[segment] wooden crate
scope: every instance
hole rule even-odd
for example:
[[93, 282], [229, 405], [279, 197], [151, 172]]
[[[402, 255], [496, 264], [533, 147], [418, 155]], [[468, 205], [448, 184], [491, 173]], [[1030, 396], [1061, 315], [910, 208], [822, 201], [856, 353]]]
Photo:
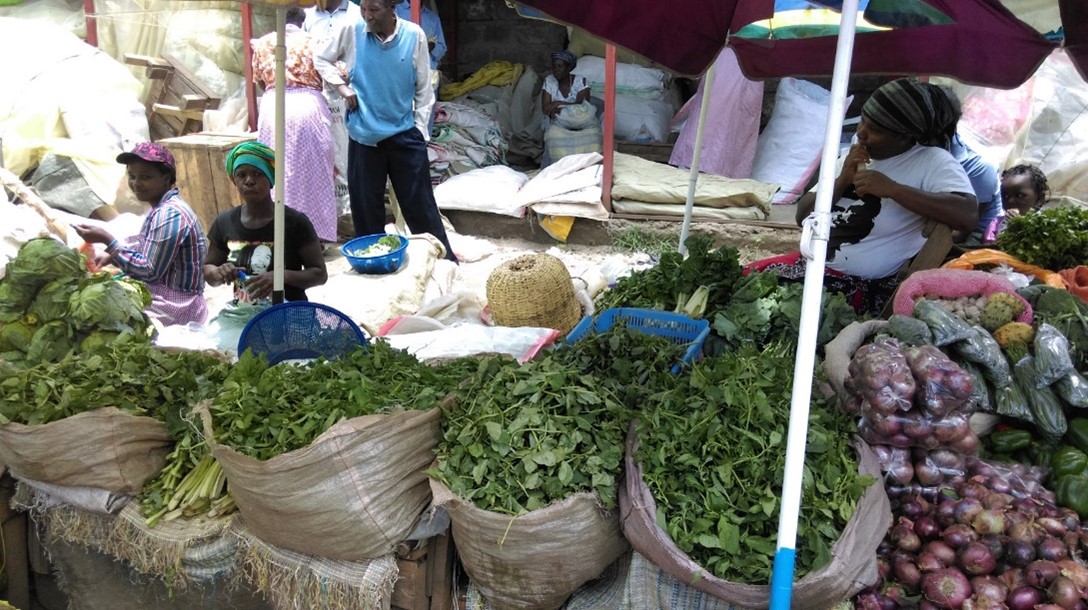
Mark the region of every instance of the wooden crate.
[[452, 576], [454, 548], [447, 530], [446, 534], [432, 537], [423, 548], [413, 550], [399, 549], [397, 555], [399, 577], [391, 595], [391, 610], [448, 610], [452, 603]]
[[187, 201], [199, 218], [205, 232], [209, 230], [212, 223], [218, 215], [240, 203], [240, 196], [224, 166], [226, 156], [234, 146], [255, 139], [255, 135], [197, 133], [158, 141], [174, 155], [177, 167], [177, 185], [182, 197]]

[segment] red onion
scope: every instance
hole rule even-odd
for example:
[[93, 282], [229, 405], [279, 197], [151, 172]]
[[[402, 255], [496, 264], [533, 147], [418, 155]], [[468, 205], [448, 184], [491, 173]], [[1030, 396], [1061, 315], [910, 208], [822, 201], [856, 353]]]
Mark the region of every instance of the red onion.
[[951, 443], [948, 447], [953, 450], [965, 455], [974, 454], [978, 451], [979, 440], [978, 436], [969, 430], [963, 437]]
[[893, 561], [893, 572], [895, 579], [908, 588], [912, 590], [916, 590], [922, 577], [920, 569], [909, 559], [900, 558]]
[[923, 515], [915, 520], [913, 528], [916, 534], [923, 539], [932, 539], [939, 536], [941, 528], [934, 517], [930, 515]]
[[1041, 517], [1036, 520], [1036, 523], [1042, 527], [1050, 536], [1060, 537], [1066, 532], [1066, 528], [1059, 519], [1052, 517]]
[[972, 542], [963, 546], [958, 552], [958, 564], [967, 574], [975, 576], [980, 575], [987, 575], [993, 572], [996, 566], [996, 560], [988, 547], [980, 542]]
[[923, 573], [946, 568], [952, 565], [943, 561], [936, 555], [927, 551], [923, 551], [918, 555], [917, 562], [918, 569]]
[[955, 510], [956, 522], [962, 524], [971, 525], [978, 514], [984, 510], [980, 500], [975, 497], [968, 497], [958, 501]]
[[885, 557], [878, 554], [877, 561], [877, 566], [878, 572], [882, 581], [887, 580], [891, 574], [891, 562]]
[[1082, 593], [1071, 579], [1065, 576], [1059, 575], [1052, 582], [1047, 591], [1050, 601], [1066, 610], [1074, 610], [1076, 606], [1082, 600]]
[[914, 440], [921, 440], [931, 436], [934, 432], [934, 426], [928, 417], [917, 414], [909, 414], [904, 416], [904, 420], [901, 424], [902, 433]]
[[955, 524], [946, 528], [941, 534], [942, 540], [955, 550], [968, 543], [973, 542], [978, 540], [978, 535], [973, 529], [966, 525], [960, 524]]
[[979, 541], [988, 548], [996, 560], [1002, 559], [1004, 552], [1004, 547], [1006, 540], [1004, 536], [993, 534], [989, 534], [981, 537]]
[[1030, 563], [1023, 568], [1024, 579], [1026, 584], [1041, 589], [1047, 588], [1056, 577], [1060, 574], [1060, 570], [1057, 564], [1053, 561], [1041, 560], [1037, 560]]
[[972, 526], [980, 535], [993, 534], [1002, 534], [1005, 530], [1005, 522], [1003, 514], [1000, 510], [982, 510], [977, 514], [972, 522]]
[[1057, 562], [1068, 557], [1069, 554], [1066, 545], [1060, 540], [1056, 538], [1048, 536], [1040, 541], [1036, 546], [1037, 556], [1041, 559]]
[[1037, 501], [1030, 497], [1022, 497], [1024, 498], [1019, 498], [1012, 503], [1012, 507], [1013, 509], [1022, 513], [1029, 517], [1034, 518], [1040, 516], [1040, 509], [1041, 505]]
[[944, 479], [944, 475], [939, 468], [928, 461], [924, 460], [914, 463], [914, 474], [921, 485], [928, 486], [935, 486], [941, 483]]
[[875, 435], [887, 439], [899, 434], [901, 430], [901, 419], [897, 416], [888, 416], [870, 412], [865, 418], [864, 422]]
[[947, 566], [955, 563], [956, 557], [956, 552], [951, 546], [940, 540], [927, 542], [923, 548], [923, 552], [931, 553], [934, 555]]
[[991, 576], [976, 576], [970, 580], [975, 597], [981, 599], [985, 598], [1003, 603], [1008, 593], [1008, 587], [1001, 581], [995, 577]]
[[990, 510], [1003, 508], [1011, 503], [1014, 497], [1006, 493], [993, 492], [983, 497], [981, 501], [984, 508]]
[[946, 499], [938, 504], [934, 512], [934, 515], [939, 525], [943, 527], [948, 527], [952, 525], [956, 522], [955, 517], [956, 500]]
[[1004, 515], [1006, 524], [1006, 530], [1009, 531], [1014, 526], [1020, 523], [1024, 523], [1031, 520], [1031, 518], [1021, 512], [1014, 510], [1007, 510]]
[[985, 477], [972, 476], [970, 480], [960, 488], [960, 495], [964, 498], [973, 498], [980, 499], [991, 493], [991, 490], [984, 485]]
[[997, 493], [1008, 494], [1012, 488], [1011, 484], [1006, 479], [995, 476], [989, 479], [989, 486], [992, 491]]
[[1026, 540], [1010, 539], [1005, 545], [1004, 561], [1010, 565], [1020, 567], [1025, 566], [1036, 559], [1036, 547]]
[[1006, 599], [1006, 603], [1010, 610], [1033, 610], [1042, 600], [1042, 594], [1039, 590], [1029, 586], [1022, 586], [1010, 592]]
[[1008, 535], [1015, 540], [1022, 540], [1030, 543], [1034, 546], [1045, 534], [1045, 530], [1031, 521], [1019, 523], [1008, 529]]
[[[967, 419], [959, 414], [945, 418], [933, 427], [933, 436], [939, 441], [941, 445], [949, 446], [961, 440], [970, 433], [970, 427]], [[972, 454], [975, 452], [960, 452], [960, 455]]]
[[925, 599], [931, 602], [939, 608], [952, 609], [960, 609], [964, 602], [971, 594], [970, 584], [966, 576], [958, 570], [952, 567], [927, 573], [920, 579]]
[[899, 549], [909, 552], [917, 552], [921, 547], [921, 541], [918, 535], [914, 532], [913, 525], [909, 520], [903, 519], [899, 524], [893, 527], [889, 535], [890, 539]]
[[916, 519], [930, 512], [931, 506], [929, 502], [919, 495], [913, 494], [905, 497], [901, 500], [898, 508], [897, 513], [909, 519]]
[[1078, 514], [1074, 511], [1064, 507], [1059, 508], [1059, 518], [1068, 531], [1076, 529], [1080, 526], [1080, 519]]
[[1013, 567], [999, 574], [999, 578], [1006, 587], [1011, 591], [1021, 587], [1025, 586], [1022, 569], [1017, 567]]

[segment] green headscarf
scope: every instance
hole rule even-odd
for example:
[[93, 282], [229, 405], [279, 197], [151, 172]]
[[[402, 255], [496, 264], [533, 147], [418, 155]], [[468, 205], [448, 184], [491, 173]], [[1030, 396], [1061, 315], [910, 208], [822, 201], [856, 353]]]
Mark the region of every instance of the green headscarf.
[[232, 176], [239, 165], [251, 165], [261, 171], [268, 179], [271, 185], [274, 185], [275, 163], [275, 152], [267, 146], [255, 141], [240, 144], [233, 148], [225, 158], [225, 168], [228, 174]]

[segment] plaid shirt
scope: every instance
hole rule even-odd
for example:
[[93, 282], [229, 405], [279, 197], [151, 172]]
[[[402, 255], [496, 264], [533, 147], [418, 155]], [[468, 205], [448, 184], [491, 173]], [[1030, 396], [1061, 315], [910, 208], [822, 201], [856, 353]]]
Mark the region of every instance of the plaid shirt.
[[123, 245], [112, 243], [107, 249], [115, 263], [130, 277], [147, 283], [150, 289], [157, 283], [176, 291], [191, 294], [203, 293], [205, 283], [202, 268], [203, 260], [207, 251], [207, 244], [203, 231], [195, 214], [180, 196], [177, 189], [170, 189], [158, 204], [152, 207], [145, 218], [139, 234]]

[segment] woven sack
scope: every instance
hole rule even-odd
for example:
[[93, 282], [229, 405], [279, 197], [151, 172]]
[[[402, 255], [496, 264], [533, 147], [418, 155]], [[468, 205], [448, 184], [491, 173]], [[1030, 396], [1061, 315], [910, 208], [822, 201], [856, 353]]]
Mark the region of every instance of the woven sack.
[[495, 324], [503, 326], [553, 328], [564, 334], [568, 333], [582, 317], [581, 308], [575, 296], [571, 278], [565, 264], [554, 256], [540, 253], [519, 256], [497, 267], [487, 279], [486, 294]]
[[137, 495], [145, 482], [160, 471], [173, 444], [164, 424], [150, 417], [131, 415], [112, 406], [78, 414], [42, 425], [26, 425], [14, 422], [0, 427], [0, 462], [6, 464], [13, 476], [62, 486], [95, 488], [126, 495]]
[[[249, 531], [269, 544], [298, 553], [346, 561], [360, 561], [388, 554], [410, 534], [431, 496], [424, 469], [434, 460], [434, 448], [439, 439], [440, 410], [436, 408], [425, 411], [404, 411], [340, 420], [307, 446], [261, 461], [212, 441], [212, 456], [221, 463], [231, 493]], [[206, 406], [197, 407], [203, 419], [207, 438], [215, 438]]]
[[[815, 610], [832, 607], [878, 581], [880, 577], [876, 567], [876, 550], [892, 522], [890, 502], [881, 480], [879, 460], [873, 450], [860, 439], [855, 439], [860, 473], [874, 476], [876, 482], [869, 486], [859, 501], [854, 514], [847, 522], [842, 533], [831, 549], [832, 558], [829, 563], [793, 583], [792, 607]], [[623, 532], [633, 548], [678, 581], [741, 608], [756, 609], [768, 608], [770, 599], [770, 586], [736, 583], [718, 578], [688, 557], [658, 524], [656, 502], [642, 478], [641, 465], [634, 459], [638, 449], [638, 440], [633, 425], [626, 442], [625, 481], [618, 491]]]
[[563, 607], [568, 597], [583, 584], [598, 577], [629, 548], [620, 530], [618, 510], [604, 511], [600, 506], [596, 494], [578, 493], [550, 505], [516, 517], [482, 509], [457, 496], [438, 480], [431, 478], [430, 482], [434, 506], [443, 506], [450, 515], [452, 532], [460, 560], [474, 585], [486, 599], [491, 610], [557, 610]]

